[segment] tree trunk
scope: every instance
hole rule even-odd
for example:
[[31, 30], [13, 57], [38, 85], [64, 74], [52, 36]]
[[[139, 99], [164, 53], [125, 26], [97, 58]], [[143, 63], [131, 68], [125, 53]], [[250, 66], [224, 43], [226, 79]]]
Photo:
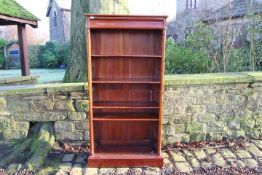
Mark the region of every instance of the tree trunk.
[[32, 171], [36, 170], [43, 165], [45, 161], [47, 156], [55, 142], [54, 131], [52, 122], [42, 122], [44, 123], [39, 123], [35, 124], [31, 129], [30, 127], [30, 132], [27, 139], [22, 142], [22, 143], [18, 144], [14, 147], [10, 153], [3, 157], [0, 161], [0, 168], [1, 166], [5, 166], [10, 163], [11, 163], [15, 160], [20, 158], [24, 156], [29, 157], [29, 159], [25, 164], [24, 168], [26, 168]]
[[87, 81], [87, 61], [86, 47], [85, 18], [84, 14], [90, 13], [97, 14], [129, 14], [128, 7], [128, 0], [90, 0], [72, 0], [71, 17], [71, 25], [70, 48], [70, 55], [68, 65], [64, 79], [64, 82], [82, 82]]

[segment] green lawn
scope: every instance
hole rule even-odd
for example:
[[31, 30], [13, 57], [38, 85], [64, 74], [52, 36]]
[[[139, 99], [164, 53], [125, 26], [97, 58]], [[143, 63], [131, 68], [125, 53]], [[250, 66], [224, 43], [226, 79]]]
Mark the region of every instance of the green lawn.
[[[31, 75], [37, 75], [39, 76], [38, 81], [38, 83], [49, 83], [53, 82], [62, 81], [65, 73], [65, 69], [30, 69]], [[2, 79], [8, 77], [12, 77], [21, 76], [21, 70], [19, 69], [4, 70], [0, 69], [0, 79]]]

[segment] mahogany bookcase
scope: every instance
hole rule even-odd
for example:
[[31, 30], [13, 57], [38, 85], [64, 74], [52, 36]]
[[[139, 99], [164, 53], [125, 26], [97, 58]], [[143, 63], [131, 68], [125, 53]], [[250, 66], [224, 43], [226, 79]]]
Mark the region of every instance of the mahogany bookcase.
[[88, 67], [88, 74], [90, 105], [90, 155], [88, 159], [88, 167], [135, 167], [148, 166], [163, 167], [163, 159], [160, 155], [161, 151], [161, 140], [163, 97], [163, 87], [165, 47], [166, 16], [139, 16], [117, 15], [91, 15], [86, 15]]

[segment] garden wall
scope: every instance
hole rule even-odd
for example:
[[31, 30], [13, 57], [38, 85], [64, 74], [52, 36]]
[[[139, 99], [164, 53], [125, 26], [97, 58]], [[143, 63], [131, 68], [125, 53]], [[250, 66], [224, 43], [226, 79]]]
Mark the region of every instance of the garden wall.
[[[169, 144], [182, 141], [184, 142], [207, 140], [220, 140], [224, 137], [231, 138], [243, 137], [262, 138], [262, 72], [257, 72], [253, 73], [210, 74], [192, 75], [165, 76], [164, 108], [163, 123], [163, 144]], [[4, 87], [0, 87], [0, 140], [11, 141], [22, 139], [27, 137], [29, 129], [35, 122], [41, 122], [50, 121], [54, 122], [55, 136], [57, 141], [75, 143], [86, 143], [89, 138], [88, 126], [89, 127], [87, 110], [88, 111], [87, 83], [73, 83], [71, 84], [55, 84], [35, 85]]]

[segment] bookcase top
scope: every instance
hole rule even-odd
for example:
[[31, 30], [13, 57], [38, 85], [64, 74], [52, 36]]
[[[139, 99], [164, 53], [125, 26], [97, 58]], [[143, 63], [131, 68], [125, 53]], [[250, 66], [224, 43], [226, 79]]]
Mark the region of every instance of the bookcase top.
[[87, 28], [96, 29], [145, 29], [158, 30], [162, 30], [166, 29], [166, 20], [167, 16], [162, 16], [142, 15], [113, 15], [93, 14], [86, 14], [86, 21], [87, 19], [86, 26]]

